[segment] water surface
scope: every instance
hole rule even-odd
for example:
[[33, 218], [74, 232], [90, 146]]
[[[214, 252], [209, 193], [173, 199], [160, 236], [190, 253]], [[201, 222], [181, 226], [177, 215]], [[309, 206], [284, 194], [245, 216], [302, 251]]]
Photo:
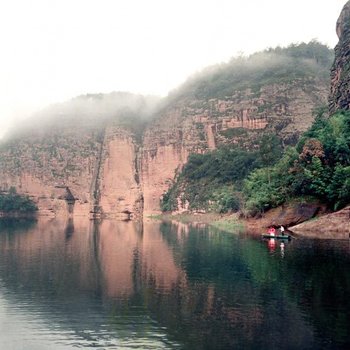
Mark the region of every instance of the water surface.
[[242, 233], [230, 234], [207, 228], [171, 223], [149, 222], [144, 223], [105, 221], [99, 223], [86, 220], [41, 220], [36, 222], [1, 220], [0, 225], [0, 349], [32, 350], [89, 348], [96, 349], [335, 349], [350, 348], [350, 250], [349, 241], [296, 239], [285, 243], [266, 241]]

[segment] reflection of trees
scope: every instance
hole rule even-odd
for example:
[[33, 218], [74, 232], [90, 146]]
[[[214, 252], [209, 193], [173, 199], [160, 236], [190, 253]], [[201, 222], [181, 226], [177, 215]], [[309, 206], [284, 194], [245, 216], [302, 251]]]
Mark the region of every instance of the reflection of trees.
[[34, 218], [0, 218], [0, 234], [4, 234], [8, 233], [17, 232], [15, 233], [23, 232], [29, 229], [34, 227], [37, 222], [38, 221]]
[[[252, 240], [241, 240], [233, 235], [216, 234], [206, 229], [189, 231], [185, 241], [179, 239], [177, 226], [167, 223], [161, 226], [163, 236], [172, 247], [182, 246], [181, 255], [177, 260], [185, 271], [188, 278], [187, 292], [193, 289], [197, 292], [189, 303], [183, 295], [177, 296], [180, 290], [174, 291], [170, 300], [180, 299], [181, 308], [188, 310], [196, 304], [195, 315], [201, 320], [197, 326], [205, 332], [195, 336], [203, 342], [203, 348], [216, 348], [210, 341], [217, 339], [227, 346], [232, 346], [232, 337], [235, 344], [243, 343], [245, 347], [254, 346], [261, 348], [270, 348], [274, 346], [295, 348], [315, 345], [319, 346], [324, 338], [322, 331], [326, 326], [328, 333], [324, 339], [331, 339], [340, 345], [346, 343], [346, 329], [349, 324], [349, 302], [346, 298], [346, 291], [350, 291], [349, 270], [338, 267], [349, 266], [349, 256], [332, 252], [334, 256], [322, 248], [322, 252], [315, 250], [310, 256], [309, 249], [297, 249], [297, 256], [295, 252], [299, 241], [293, 242], [289, 248], [294, 254], [286, 254], [285, 259], [280, 259], [279, 255], [272, 256], [260, 242]], [[185, 325], [179, 333], [195, 332], [195, 324], [188, 324], [185, 319], [181, 319], [179, 324]], [[314, 336], [313, 329], [318, 330]], [[219, 328], [224, 325], [225, 331]], [[208, 320], [207, 328], [204, 320]], [[216, 329], [215, 324], [220, 319]]]
[[[347, 326], [349, 322], [349, 302], [346, 295], [350, 288], [349, 263], [349, 256], [339, 249], [328, 250], [326, 245], [310, 241], [307, 247], [300, 245], [305, 241], [297, 240], [286, 246], [284, 258], [269, 253], [265, 245], [260, 242], [202, 228], [169, 224], [147, 224], [142, 228], [135, 223], [122, 223], [111, 221], [81, 223], [77, 221], [73, 222], [39, 221], [37, 226], [14, 228], [0, 232], [0, 277], [10, 291], [9, 296], [16, 304], [16, 297], [25, 300], [30, 296], [30, 302], [52, 311], [52, 319], [59, 311], [63, 326], [82, 336], [83, 329], [97, 329], [103, 324], [126, 339], [133, 331], [145, 339], [153, 334], [162, 334], [164, 343], [171, 349], [175, 343], [186, 349], [273, 348], [292, 348], [321, 347], [321, 340], [332, 340], [334, 344], [344, 346], [348, 343]], [[50, 318], [50, 312], [45, 312], [46, 317]]]
[[328, 340], [330, 344], [342, 344], [345, 348], [349, 348], [350, 342], [349, 334], [350, 314], [350, 303], [348, 294], [350, 290], [350, 258], [348, 248], [348, 242], [344, 241], [325, 241], [310, 240], [306, 241], [298, 242], [292, 247], [293, 255], [287, 255], [286, 268], [288, 276], [289, 295], [299, 302], [300, 306], [304, 309], [309, 321], [315, 328], [318, 335]]
[[[101, 316], [103, 311], [96, 299], [96, 291], [98, 291], [98, 275], [95, 261], [90, 253], [92, 249], [93, 238], [89, 220], [85, 224], [75, 223], [73, 234], [71, 222], [51, 220], [39, 220], [37, 225], [30, 226], [25, 229], [20, 225], [17, 230], [15, 225], [10, 234], [2, 232], [0, 234], [0, 277], [6, 289], [2, 289], [10, 306], [21, 305], [23, 315], [32, 314], [34, 318], [44, 317], [46, 327], [59, 327], [63, 333], [68, 330], [73, 336], [89, 339], [88, 334], [83, 334], [84, 329], [94, 329], [103, 323]], [[67, 231], [71, 235], [67, 241]]]

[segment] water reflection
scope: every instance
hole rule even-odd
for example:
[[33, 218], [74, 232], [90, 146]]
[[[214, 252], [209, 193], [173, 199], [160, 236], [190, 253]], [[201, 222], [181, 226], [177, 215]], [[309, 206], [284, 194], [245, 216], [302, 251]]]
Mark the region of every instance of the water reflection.
[[142, 223], [107, 221], [97, 222], [73, 219], [65, 220], [40, 220], [29, 225], [0, 224], [0, 348], [15, 349], [23, 347], [27, 349], [69, 349], [78, 347], [107, 348], [174, 349], [287, 348], [340, 348], [349, 346], [350, 305], [347, 296], [350, 291], [350, 262], [348, 242], [303, 240], [271, 243], [258, 239], [212, 231], [206, 227], [196, 227], [182, 224], [149, 222]]
[[280, 250], [281, 256], [283, 259], [284, 255], [284, 249], [285, 245], [283, 241], [280, 243]]

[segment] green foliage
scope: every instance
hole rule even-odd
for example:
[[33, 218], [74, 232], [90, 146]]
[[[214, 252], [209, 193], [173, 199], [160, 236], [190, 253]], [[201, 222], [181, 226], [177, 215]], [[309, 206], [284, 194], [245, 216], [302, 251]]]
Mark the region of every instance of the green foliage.
[[238, 181], [243, 179], [251, 170], [257, 166], [257, 156], [256, 152], [250, 152], [235, 148], [226, 147], [204, 154], [194, 154], [190, 155], [189, 159], [183, 170], [182, 175], [190, 180], [206, 179], [209, 181], [214, 181], [217, 183], [224, 184], [231, 181]]
[[338, 164], [337, 164], [334, 170], [332, 179], [329, 184], [326, 188], [326, 194], [330, 201], [334, 203], [334, 209], [336, 210], [339, 208], [343, 207], [350, 202], [350, 166], [344, 167]]
[[281, 157], [282, 153], [282, 147], [280, 139], [275, 135], [271, 133], [269, 134], [263, 134], [259, 141], [259, 157], [261, 161], [262, 165], [268, 167], [272, 165]]
[[[223, 147], [215, 151], [202, 154], [191, 154], [188, 161], [174, 183], [163, 197], [160, 208], [164, 211], [172, 211], [177, 209], [178, 199], [184, 204], [188, 204], [190, 210], [200, 210], [213, 211], [222, 213], [238, 211], [241, 207], [242, 203], [242, 198], [241, 191], [244, 179], [255, 169], [265, 166], [270, 166], [262, 170], [259, 174], [263, 174], [268, 180], [266, 189], [262, 184], [257, 184], [259, 194], [264, 189], [265, 193], [264, 198], [252, 198], [249, 205], [253, 208], [255, 204], [259, 210], [264, 210], [272, 206], [282, 202], [282, 196], [284, 192], [278, 191], [274, 194], [270, 177], [275, 176], [277, 181], [279, 181], [280, 174], [270, 174], [270, 169], [274, 163], [280, 159], [282, 154], [282, 149], [280, 141], [276, 135], [272, 134], [262, 134], [258, 142], [258, 150], [251, 151], [243, 150], [237, 147]], [[251, 180], [252, 187], [251, 192], [255, 192], [253, 184], [255, 180]]]
[[163, 196], [160, 203], [161, 210], [164, 212], [168, 212], [173, 211], [177, 209], [177, 200], [176, 202], [177, 187], [172, 186]]
[[287, 150], [280, 161], [271, 167], [255, 170], [246, 180], [243, 188], [246, 209], [252, 214], [277, 206], [293, 197], [308, 196], [317, 198], [335, 210], [343, 207], [350, 202], [350, 112], [339, 112], [327, 119], [323, 115], [319, 115], [310, 129], [303, 136], [295, 148]]
[[219, 212], [237, 211], [240, 206], [240, 197], [237, 191], [241, 186], [243, 179], [254, 169], [259, 165], [258, 155], [256, 151], [252, 152], [245, 151], [237, 148], [224, 147], [215, 151], [202, 154], [194, 154], [190, 155], [189, 159], [183, 170], [169, 190], [165, 193], [161, 202], [161, 210], [166, 211], [176, 210], [178, 197], [183, 203], [188, 202], [191, 210], [196, 210], [201, 209]]
[[32, 213], [38, 209], [35, 204], [28, 196], [24, 196], [17, 194], [16, 189], [12, 186], [7, 194], [1, 193], [0, 196], [0, 211], [6, 213], [16, 212], [25, 213]]
[[212, 192], [212, 204], [210, 207], [210, 209], [220, 213], [225, 213], [231, 211], [235, 212], [239, 210], [240, 206], [240, 201], [239, 194], [236, 193], [233, 185], [229, 185], [225, 186], [219, 187]]
[[245, 194], [247, 198], [245, 205], [245, 207], [249, 212], [250, 214], [254, 215], [256, 214], [277, 206], [283, 203], [287, 195], [277, 187], [276, 184], [280, 179], [279, 174], [275, 168], [267, 172], [265, 168], [256, 170], [251, 174], [248, 177], [245, 182], [244, 189]]
[[232, 139], [232, 138], [241, 136], [246, 136], [248, 133], [246, 129], [242, 128], [228, 128], [230, 129], [223, 130], [219, 132], [221, 135], [228, 139]]
[[177, 198], [189, 204], [189, 209], [202, 209], [220, 212], [236, 211], [243, 206], [247, 213], [254, 215], [282, 204], [294, 198], [306, 197], [320, 200], [331, 208], [338, 209], [343, 207], [350, 202], [350, 112], [339, 112], [329, 118], [325, 118], [323, 112], [319, 114], [311, 128], [303, 135], [296, 147], [286, 149], [283, 154], [279, 139], [274, 134], [263, 134], [258, 143], [259, 149], [253, 152], [249, 152], [234, 148], [226, 147], [210, 153], [191, 155], [188, 162], [174, 184], [165, 195], [162, 202], [163, 210], [174, 210], [177, 206]]

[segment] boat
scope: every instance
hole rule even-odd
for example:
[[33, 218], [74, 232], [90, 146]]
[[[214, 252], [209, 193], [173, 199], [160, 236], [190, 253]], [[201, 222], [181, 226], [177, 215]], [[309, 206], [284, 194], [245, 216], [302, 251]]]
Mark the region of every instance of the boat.
[[275, 239], [285, 239], [289, 240], [293, 237], [290, 235], [276, 235], [266, 234], [262, 234], [262, 238]]

